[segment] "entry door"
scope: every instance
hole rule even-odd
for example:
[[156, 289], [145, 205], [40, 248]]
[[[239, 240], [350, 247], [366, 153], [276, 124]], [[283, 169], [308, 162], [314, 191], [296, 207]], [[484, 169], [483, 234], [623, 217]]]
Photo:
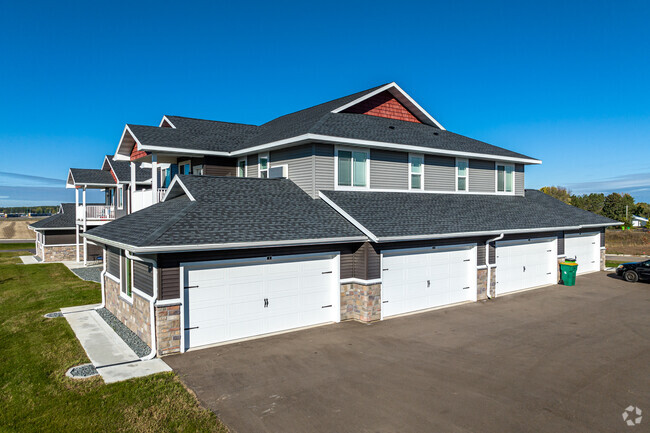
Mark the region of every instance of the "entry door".
[[528, 239], [512, 241], [496, 242], [496, 295], [557, 283], [557, 238], [544, 238], [542, 239]]
[[600, 271], [600, 233], [598, 232], [565, 234], [565, 253], [568, 258], [576, 258], [578, 265], [578, 274]]
[[189, 348], [255, 336], [339, 320], [339, 309], [336, 301], [338, 276], [336, 257], [328, 256], [294, 258], [267, 262], [265, 258], [237, 264], [216, 264], [186, 268], [185, 273], [184, 306], [185, 348]]
[[416, 249], [393, 251], [383, 251], [382, 270], [382, 317], [387, 317], [465, 301], [476, 300], [476, 246], [467, 247], [457, 246], [437, 249]]

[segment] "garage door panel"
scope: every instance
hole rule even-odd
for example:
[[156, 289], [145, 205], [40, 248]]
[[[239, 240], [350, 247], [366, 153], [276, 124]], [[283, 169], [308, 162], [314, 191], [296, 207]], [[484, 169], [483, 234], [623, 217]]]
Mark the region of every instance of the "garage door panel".
[[537, 239], [497, 242], [497, 270], [496, 274], [497, 284], [497, 295], [556, 283], [557, 279], [557, 242], [556, 238]]
[[[382, 278], [382, 316], [385, 317], [474, 299], [476, 290], [475, 248], [452, 247], [447, 250], [438, 251], [428, 250], [393, 252], [386, 253], [383, 258], [383, 266], [384, 270]], [[462, 289], [468, 286], [473, 287], [473, 291]]]
[[[195, 328], [185, 332], [185, 348], [244, 338], [337, 320], [335, 302], [334, 282], [338, 280], [332, 256], [319, 257], [305, 257], [274, 262], [260, 261], [236, 265], [216, 264], [204, 267], [186, 269], [186, 286], [191, 287], [185, 290], [185, 328]], [[265, 298], [269, 302], [265, 308]], [[331, 305], [330, 309], [321, 307]]]

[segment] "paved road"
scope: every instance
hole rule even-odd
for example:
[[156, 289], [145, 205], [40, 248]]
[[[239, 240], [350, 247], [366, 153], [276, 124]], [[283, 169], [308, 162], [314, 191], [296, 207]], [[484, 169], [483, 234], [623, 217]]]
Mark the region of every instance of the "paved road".
[[33, 243], [36, 241], [33, 239], [0, 239], [0, 243], [4, 244], [9, 243]]
[[610, 255], [606, 255], [606, 260], [610, 261], [625, 262], [635, 262], [648, 260], [650, 259], [649, 257], [637, 256], [630, 256]]
[[[650, 414], [650, 321], [648, 317], [650, 283], [626, 283], [603, 272], [579, 277], [576, 287], [553, 286], [481, 302], [383, 321], [370, 325], [347, 322], [163, 358], [207, 407], [211, 408], [235, 432], [516, 432], [533, 431], [556, 432], [599, 432], [632, 431], [622, 422], [622, 411], [631, 404]], [[643, 424], [634, 431], [649, 431]], [[650, 424], [646, 415], [642, 423]]]

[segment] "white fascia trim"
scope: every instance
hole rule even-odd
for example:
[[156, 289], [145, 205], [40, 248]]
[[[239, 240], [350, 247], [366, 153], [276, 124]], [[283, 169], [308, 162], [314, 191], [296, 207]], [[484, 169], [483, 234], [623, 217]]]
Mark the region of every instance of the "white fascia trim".
[[48, 228], [50, 227], [44, 228], [35, 228], [31, 226], [29, 226], [27, 227], [35, 231], [41, 231], [48, 230], [46, 231], [53, 230], [73, 230], [76, 228], [74, 227], [62, 227]]
[[167, 147], [146, 145], [138, 144], [139, 150], [146, 151], [156, 151], [162, 153], [168, 153], [179, 154], [188, 155], [186, 154], [199, 155], [227, 156], [233, 156], [233, 154], [228, 152], [219, 151], [215, 151], [196, 149], [188, 149], [172, 147]]
[[498, 235], [502, 233], [507, 234], [537, 233], [551, 231], [560, 231], [579, 230], [584, 228], [599, 227], [606, 227], [616, 225], [621, 225], [624, 223], [618, 223], [614, 224], [606, 224], [586, 225], [559, 227], [552, 227], [528, 229], [495, 230], [489, 231], [462, 232], [442, 234], [403, 236], [398, 236], [382, 238], [379, 238], [378, 242], [388, 242], [395, 241], [416, 240], [440, 239], [461, 237], [482, 236]]
[[128, 127], [128, 125], [125, 125], [123, 132], [119, 141], [118, 144], [116, 151], [114, 153], [113, 159], [116, 160], [126, 160], [130, 161], [130, 156], [121, 155], [119, 152], [120, 148], [122, 145], [127, 131], [128, 131], [136, 142], [137, 144], [137, 139], [132, 132]]
[[339, 280], [340, 284], [356, 283], [365, 285], [380, 284], [382, 283], [382, 279], [365, 280], [356, 278], [345, 278], [347, 279], [343, 279]]
[[354, 242], [362, 242], [367, 241], [367, 238], [362, 236], [357, 237], [337, 238], [307, 239], [279, 241], [249, 242], [215, 244], [193, 245], [183, 245], [138, 247], [98, 237], [84, 232], [81, 236], [91, 240], [135, 253], [149, 254], [153, 253], [176, 252], [205, 251], [216, 250], [242, 249], [272, 247], [328, 244]]
[[341, 208], [337, 205], [330, 199], [321, 191], [319, 191], [319, 198], [320, 198], [342, 216], [363, 233], [374, 242], [377, 243], [378, 239], [374, 234], [355, 219]]
[[351, 102], [340, 107], [332, 111], [332, 113], [338, 113], [380, 93], [387, 90], [394, 89], [402, 95], [409, 103], [434, 124], [441, 129], [444, 130], [446, 129], [412, 98], [394, 82], [392, 82]]
[[43, 248], [54, 247], [74, 246], [76, 246], [76, 243], [68, 244], [45, 244], [41, 243], [41, 245]]
[[542, 164], [541, 160], [476, 153], [431, 148], [419, 146], [394, 143], [337, 137], [309, 133], [245, 149], [234, 151], [225, 156], [237, 156], [246, 155], [288, 145], [296, 145], [302, 142], [317, 141], [332, 144], [346, 145], [394, 150], [400, 150], [406, 152], [425, 154], [430, 154], [495, 161], [512, 162], [517, 162], [525, 164]]
[[[69, 169], [68, 175], [66, 179], [66, 189], [73, 189], [75, 188], [75, 184], [74, 177], [71, 171], [71, 169]], [[69, 179], [72, 178], [72, 184], [68, 183], [68, 179]]]
[[163, 203], [172, 189], [173, 185], [177, 183], [179, 184], [185, 193], [191, 201], [196, 201], [192, 194], [189, 191], [179, 178], [178, 175], [175, 175], [172, 181], [168, 187], [162, 200]]
[[179, 298], [175, 298], [177, 299], [163, 300], [158, 300], [155, 304], [156, 307], [179, 305], [181, 305], [183, 301]]
[[159, 125], [159, 127], [162, 127], [163, 123], [166, 122], [174, 129], [176, 129], [176, 126], [171, 122], [169, 118], [166, 117], [166, 115], [164, 115]]

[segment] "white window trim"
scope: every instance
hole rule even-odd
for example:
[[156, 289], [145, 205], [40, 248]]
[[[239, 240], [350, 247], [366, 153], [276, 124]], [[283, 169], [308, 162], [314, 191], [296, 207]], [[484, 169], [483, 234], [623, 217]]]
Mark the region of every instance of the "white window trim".
[[124, 281], [124, 272], [125, 272], [123, 264], [124, 260], [121, 259], [123, 258], [127, 260], [131, 260], [124, 255], [122, 250], [120, 250], [120, 287], [119, 296], [124, 300], [131, 304], [132, 304], [133, 300], [133, 264], [131, 264], [131, 276], [128, 275], [125, 277], [130, 278], [131, 282], [131, 297], [121, 289], [123, 289], [122, 285], [122, 281]]
[[[455, 185], [455, 191], [458, 193], [470, 193], [469, 172], [470, 171], [469, 164], [469, 159], [465, 158], [455, 158], [455, 179], [454, 177]], [[466, 174], [464, 177], [466, 179], [465, 186], [465, 190], [458, 190], [459, 169], [458, 165], [459, 161], [463, 161], [467, 163]]]
[[[269, 153], [260, 153], [258, 156], [258, 177], [262, 179], [262, 171], [266, 171], [267, 175], [267, 179], [269, 175], [270, 163], [270, 157]], [[262, 170], [261, 165], [261, 160], [266, 157], [267, 162], [267, 166], [266, 170]]]
[[191, 160], [186, 160], [178, 162], [178, 172], [180, 175], [182, 171], [181, 168], [183, 166], [188, 164], [189, 170], [188, 169], [189, 174], [192, 174], [192, 169]]
[[[495, 161], [495, 193], [499, 195], [515, 195], [516, 187], [515, 165], [510, 163], [506, 163]], [[498, 166], [504, 166], [504, 171], [507, 166], [512, 167], [512, 192], [505, 191], [505, 177], [504, 178], [504, 191], [498, 191]], [[505, 176], [505, 172], [504, 175]]]
[[115, 198], [116, 204], [118, 209], [122, 210], [124, 207], [124, 190], [123, 185], [118, 185], [117, 188], [117, 197]]
[[245, 157], [241, 158], [240, 157], [237, 161], [237, 177], [241, 177], [239, 175], [239, 167], [241, 162], [244, 162], [244, 173], [243, 177], [247, 177], [248, 175], [248, 169], [247, 158]]
[[[415, 154], [409, 153], [408, 158], [409, 156], [409, 173], [408, 178], [409, 190], [424, 191], [424, 154]], [[420, 173], [412, 173], [412, 159], [413, 157], [421, 158], [421, 169]], [[412, 188], [412, 174], [416, 174], [420, 176], [420, 188]]]
[[[334, 182], [335, 190], [370, 190], [370, 150], [367, 148], [361, 148], [338, 146], [335, 148], [334, 165]], [[358, 152], [362, 152], [366, 153], [366, 161], [365, 186], [356, 186], [352, 185], [348, 186], [342, 186], [338, 184], [338, 155], [339, 151]], [[352, 173], [351, 183], [354, 184], [354, 168], [352, 168]], [[354, 161], [352, 157], [352, 167], [354, 166]]]
[[204, 175], [204, 168], [203, 164], [198, 164], [200, 165], [196, 165], [192, 167], [191, 166], [192, 173], [194, 176], [194, 171], [197, 170], [201, 171], [199, 172], [201, 173], [196, 175]]

